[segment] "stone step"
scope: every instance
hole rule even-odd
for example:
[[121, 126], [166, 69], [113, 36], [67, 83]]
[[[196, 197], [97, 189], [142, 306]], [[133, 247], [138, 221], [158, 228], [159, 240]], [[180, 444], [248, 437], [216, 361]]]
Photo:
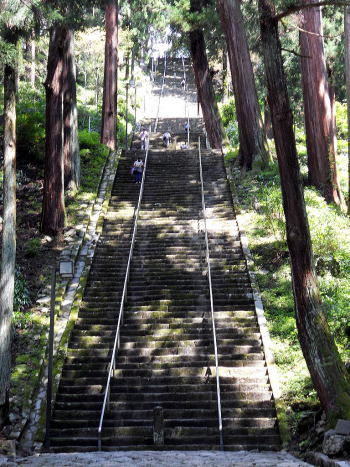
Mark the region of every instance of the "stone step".
[[[179, 416], [175, 418], [164, 417], [164, 428], [185, 427], [190, 427], [203, 426], [217, 428], [218, 423], [214, 414], [209, 411], [199, 411], [197, 415], [194, 410], [191, 414], [184, 413], [191, 418], [182, 418]], [[276, 426], [276, 418], [235, 418], [225, 419], [222, 420], [225, 434], [231, 433], [230, 428], [237, 429], [245, 427], [249, 427], [257, 433], [261, 433], [260, 429], [269, 429], [272, 434], [275, 434]], [[153, 423], [153, 411], [135, 411], [137, 415], [127, 418], [125, 412], [118, 414], [121, 418], [113, 419], [109, 419], [106, 414], [103, 426], [107, 428], [112, 427], [152, 427]], [[92, 428], [96, 429], [97, 412], [94, 419], [89, 419], [82, 411], [80, 417], [69, 419], [64, 419], [64, 411], [61, 415], [62, 419], [59, 418], [52, 420], [52, 429], [76, 429], [81, 427], [83, 418], [85, 428]], [[145, 414], [143, 418], [137, 417], [138, 413]]]
[[[203, 426], [204, 422], [202, 426], [186, 426], [179, 425], [171, 427], [165, 427], [164, 432], [164, 438], [171, 444], [177, 441], [187, 443], [189, 438], [197, 438], [197, 442], [202, 442], [209, 437], [218, 437], [218, 426]], [[116, 439], [120, 439], [126, 437], [148, 437], [153, 439], [153, 427], [148, 425], [141, 426], [123, 426], [109, 427], [107, 426], [103, 428], [103, 438], [109, 437]], [[269, 440], [270, 444], [276, 442], [276, 433], [274, 428], [256, 427], [243, 427], [234, 429], [232, 428], [225, 430], [225, 439], [231, 440], [235, 438], [247, 437], [252, 439], [262, 437], [266, 440]], [[86, 438], [96, 436], [96, 427], [83, 427], [79, 429], [77, 427], [67, 428], [60, 427], [59, 429], [51, 429], [50, 433], [53, 438], [63, 437], [65, 438], [82, 437]]]
[[[55, 446], [53, 442], [50, 448], [50, 452], [56, 453], [63, 452], [71, 453], [78, 452], [90, 452], [96, 450], [96, 442], [91, 438], [91, 444], [83, 445], [75, 445], [72, 443], [62, 446]], [[144, 444], [116, 446], [112, 445], [108, 446], [102, 443], [102, 447], [103, 451], [111, 452], [116, 451], [128, 451], [132, 450], [141, 451], [149, 449], [156, 450], [165, 450], [170, 449], [167, 447], [161, 448]], [[232, 444], [228, 445], [226, 442], [225, 446], [225, 450], [232, 451], [257, 451], [257, 446], [253, 444]], [[190, 451], [194, 451], [203, 449], [203, 445], [197, 444], [188, 444], [184, 445], [172, 445], [170, 450]], [[258, 447], [260, 451], [275, 451], [281, 449], [280, 445], [272, 444], [274, 445], [266, 444]], [[207, 450], [216, 450], [220, 448], [218, 444], [211, 445], [206, 443], [205, 448]], [[79, 443], [79, 439], [76, 439], [77, 443]]]
[[[141, 392], [151, 393], [162, 392], [169, 392], [173, 391], [177, 393], [202, 390], [211, 391], [216, 393], [217, 387], [216, 379], [212, 378], [208, 381], [207, 378], [194, 378], [181, 379], [173, 382], [170, 378], [164, 381], [164, 378], [154, 378], [150, 380], [130, 378], [126, 381], [119, 379], [111, 381], [111, 391], [118, 393]], [[104, 391], [106, 382], [106, 378], [99, 379], [100, 384], [94, 379], [90, 379], [89, 385], [86, 378], [82, 378], [78, 381], [67, 380], [71, 383], [69, 385], [66, 379], [60, 382], [59, 393], [64, 394], [98, 394]], [[251, 380], [253, 379], [239, 381], [239, 383], [232, 382], [228, 379], [229, 382], [224, 383], [222, 377], [220, 380], [220, 391], [225, 392], [255, 392], [259, 391], [270, 392], [270, 385], [265, 381], [263, 383], [261, 379]]]
[[[217, 420], [217, 400], [212, 328], [210, 313], [197, 151], [193, 142], [193, 149], [186, 151], [164, 150], [161, 146], [161, 131], [151, 139], [160, 149], [150, 150], [144, 193], [130, 274], [125, 314], [116, 361], [116, 368], [111, 381], [111, 404], [105, 416], [102, 438], [103, 449], [153, 449], [153, 408], [161, 404], [165, 413], [165, 449], [188, 449], [219, 448]], [[211, 261], [215, 321], [216, 325], [225, 448], [266, 449], [280, 447], [275, 412], [249, 278], [222, 158], [204, 150], [203, 162]], [[51, 437], [52, 450], [71, 451], [97, 450], [97, 432], [115, 335], [135, 209], [140, 187], [131, 182], [130, 167], [139, 153], [137, 139], [132, 150], [121, 156], [109, 205], [103, 224], [79, 313], [68, 346], [68, 353], [63, 369], [54, 410]], [[169, 124], [165, 118], [158, 123], [165, 126]], [[183, 125], [184, 118], [171, 125]]]
[[[200, 400], [196, 399], [192, 400], [178, 400], [175, 405], [173, 400], [166, 401], [162, 401], [161, 405], [164, 410], [174, 409], [176, 404], [176, 409], [184, 412], [187, 410], [217, 410], [217, 403], [216, 398]], [[101, 411], [102, 407], [102, 401], [87, 401], [80, 396], [76, 402], [68, 401], [57, 401], [56, 406], [57, 410], [64, 411], [91, 411]], [[109, 407], [109, 412], [128, 411], [141, 410], [139, 411], [153, 410], [156, 405], [159, 405], [159, 401], [117, 401], [111, 400]], [[229, 401], [222, 401], [222, 406], [223, 410], [228, 409], [247, 409], [252, 408], [256, 410], [261, 408], [270, 409], [274, 409], [274, 401], [268, 398], [263, 400], [241, 400], [237, 399]]]
[[[146, 337], [148, 339], [149, 334], [151, 334], [154, 341], [161, 341], [165, 338], [174, 340], [181, 338], [181, 340], [196, 339], [208, 339], [212, 338], [212, 331], [205, 331], [201, 329], [187, 329], [186, 331], [177, 329], [151, 329], [151, 333], [146, 333], [145, 330], [131, 330], [123, 329], [122, 338], [125, 337], [126, 340], [134, 339], [138, 340]], [[112, 327], [110, 324], [98, 324], [89, 322], [87, 323], [82, 320], [78, 319], [75, 328], [76, 331], [85, 333], [88, 332], [99, 335], [109, 332], [115, 333], [117, 326], [116, 319]], [[218, 339], [231, 339], [238, 335], [252, 336], [259, 332], [257, 325], [251, 325], [243, 326], [241, 322], [239, 326], [231, 329], [218, 329], [217, 332]]]
[[[216, 375], [215, 367], [208, 367], [208, 365], [200, 366], [169, 367], [159, 368], [148, 368], [144, 367], [138, 368], [116, 368], [114, 375], [115, 378], [132, 377], [152, 378], [157, 377], [197, 377], [208, 378], [208, 370], [210, 375]], [[88, 364], [80, 367], [76, 365], [68, 364], [64, 366], [62, 374], [63, 378], [78, 378], [105, 377], [107, 380], [107, 374], [109, 366], [109, 363], [96, 365], [93, 367]], [[220, 365], [219, 370], [220, 377], [231, 376], [233, 373], [236, 378], [241, 377], [249, 377], [252, 373], [252, 367], [254, 370], [254, 376], [262, 378], [267, 376], [266, 367], [262, 365], [258, 366], [240, 366], [232, 367]]]
[[[275, 410], [272, 408], [264, 408], [260, 407], [254, 408], [224, 408], [222, 413], [223, 419], [223, 423], [230, 423], [230, 420], [234, 420], [238, 426], [258, 426], [266, 424], [275, 426]], [[181, 409], [176, 408], [164, 409], [164, 422], [166, 423], [171, 420], [186, 419], [193, 420], [214, 419], [216, 424], [217, 418], [217, 407], [210, 409], [206, 408], [202, 409]], [[125, 420], [153, 420], [153, 406], [149, 409], [139, 410], [138, 409], [126, 410], [125, 409], [116, 411], [110, 410], [105, 414], [105, 423], [108, 425], [117, 421], [121, 423]], [[60, 421], [81, 421], [95, 423], [100, 418], [101, 410], [71, 410], [71, 417], [67, 420], [67, 409], [63, 409], [56, 411], [54, 420]]]
[[[181, 357], [177, 358], [166, 357], [154, 359], [141, 358], [137, 359], [120, 357], [117, 360], [117, 369], [136, 370], [143, 367], [154, 369], [181, 369], [182, 372], [186, 368], [193, 368], [193, 369], [213, 366], [215, 363], [214, 355], [209, 355], [205, 357], [189, 358]], [[92, 371], [106, 371], [110, 361], [110, 357], [98, 357], [92, 358], [88, 356], [82, 357], [67, 357], [65, 363], [66, 369], [79, 371], [84, 366], [88, 367]], [[237, 355], [235, 359], [231, 357], [219, 357], [219, 364], [232, 368], [250, 367], [254, 372], [256, 368], [261, 369], [265, 367], [265, 362], [260, 354], [252, 354], [249, 359], [245, 358], [241, 355]]]
[[[127, 376], [122, 372], [122, 376], [111, 380], [111, 385], [118, 388], [138, 386], [165, 386], [176, 387], [194, 385], [216, 385], [216, 377], [203, 375], [193, 376], [174, 376], [153, 374], [152, 376]], [[269, 386], [268, 379], [266, 374], [261, 374], [253, 375], [246, 372], [246, 376], [242, 374], [237, 377], [227, 376], [220, 376], [220, 383], [221, 387], [240, 386], [250, 386], [259, 384], [263, 387]], [[107, 380], [106, 375], [95, 377], [91, 376], [76, 378], [72, 378], [62, 377], [60, 381], [60, 386], [64, 387], [79, 386], [105, 386]]]
[[[200, 391], [195, 385], [191, 389], [185, 392], [155, 392], [151, 393], [145, 392], [117, 392], [112, 388], [110, 394], [110, 401], [116, 403], [122, 402], [140, 404], [151, 402], [153, 406], [165, 404], [172, 402], [175, 404], [184, 402], [188, 403], [192, 401], [199, 402], [203, 401], [208, 402], [217, 400], [217, 395], [215, 386], [210, 392], [209, 388], [205, 391]], [[255, 401], [271, 401], [271, 393], [267, 391], [260, 392], [247, 390], [245, 391], [239, 391], [221, 392], [222, 402], [231, 402], [233, 397], [246, 400]], [[80, 403], [83, 395], [84, 400], [84, 404], [90, 402], [103, 402], [104, 396], [104, 392], [100, 393], [66, 393], [58, 392], [56, 399], [59, 402]]]
[[[175, 361], [181, 358], [183, 362], [206, 358], [213, 353], [213, 347], [210, 345], [201, 347], [175, 347], [160, 349], [149, 348], [138, 349], [120, 349], [117, 358], [117, 362], [138, 362]], [[236, 359], [255, 360], [263, 358], [261, 351], [261, 346], [221, 346], [218, 349], [218, 357], [220, 361], [223, 359]], [[104, 358], [107, 355], [111, 355], [111, 346], [104, 348], [82, 348], [70, 347], [67, 354], [68, 358], [96, 357], [96, 362], [100, 357]]]

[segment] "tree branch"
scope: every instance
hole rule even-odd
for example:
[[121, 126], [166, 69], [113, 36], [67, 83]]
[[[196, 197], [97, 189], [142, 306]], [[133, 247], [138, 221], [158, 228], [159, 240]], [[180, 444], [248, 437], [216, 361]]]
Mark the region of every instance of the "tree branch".
[[282, 48], [281, 49], [281, 50], [286, 52], [291, 53], [295, 55], [300, 58], [311, 58], [311, 56], [302, 55], [295, 51], [290, 49]]
[[343, 35], [343, 33], [342, 33], [335, 35], [325, 35], [309, 31], [304, 29], [300, 27], [295, 25], [291, 26], [287, 26], [283, 20], [281, 20], [281, 23], [285, 31], [286, 32], [294, 30], [297, 30], [305, 33], [311, 35], [323, 38], [330, 39], [334, 39]]
[[287, 16], [303, 9], [324, 6], [340, 6], [338, 7], [350, 6], [350, 0], [322, 0], [315, 3], [296, 3], [291, 5], [285, 10], [275, 15], [273, 18], [276, 22]]

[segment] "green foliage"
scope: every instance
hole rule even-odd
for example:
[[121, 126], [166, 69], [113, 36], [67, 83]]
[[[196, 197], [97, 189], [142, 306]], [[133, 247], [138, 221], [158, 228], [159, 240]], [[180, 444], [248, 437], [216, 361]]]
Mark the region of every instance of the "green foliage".
[[19, 101], [17, 105], [17, 156], [19, 160], [29, 161], [38, 163], [44, 161], [45, 141], [45, 102], [43, 94], [24, 85], [20, 87], [19, 97]]
[[101, 144], [100, 141], [100, 137], [99, 133], [95, 132], [90, 132], [87, 130], [81, 130], [83, 131], [79, 131], [79, 135], [80, 149], [88, 149], [93, 151], [94, 150], [98, 149]]
[[225, 130], [226, 134], [233, 149], [237, 149], [239, 146], [239, 141], [238, 124], [236, 118], [236, 114], [235, 103], [232, 98], [228, 103], [223, 105], [219, 106], [220, 114]]
[[[289, 407], [289, 421], [292, 427], [297, 423], [301, 407], [314, 407], [318, 404], [317, 395], [313, 388], [299, 344], [294, 313], [294, 303], [288, 250], [285, 239], [284, 219], [279, 182], [278, 169], [276, 165], [258, 173], [253, 171], [243, 174], [237, 171], [235, 193], [238, 198], [241, 211], [241, 221], [249, 238], [251, 250], [254, 258], [255, 270], [260, 287], [273, 344], [273, 350], [281, 379], [284, 403]], [[305, 197], [315, 260], [315, 264], [323, 305], [330, 327], [340, 351], [345, 361], [349, 360], [348, 350], [350, 343], [346, 333], [348, 328], [350, 309], [350, 232], [348, 218], [335, 207], [327, 204], [315, 189], [307, 187], [305, 191]], [[298, 141], [300, 145], [304, 142], [303, 130], [297, 129]]]
[[284, 215], [281, 194], [280, 185], [276, 183], [273, 183], [268, 186], [262, 186], [259, 194], [260, 208], [263, 215], [264, 222], [263, 223], [264, 227], [269, 231], [273, 233], [274, 237], [278, 240], [285, 240], [286, 238]]
[[83, 130], [79, 132], [80, 149], [81, 161], [81, 191], [95, 192], [97, 188], [100, 177], [101, 171], [110, 150], [104, 145], [100, 143], [100, 135], [96, 132], [88, 132], [87, 130]]
[[21, 320], [20, 316], [23, 309], [28, 306], [31, 302], [29, 290], [27, 282], [24, 277], [21, 269], [17, 267], [15, 276], [14, 297], [14, 306], [15, 320], [15, 324]]
[[[345, 103], [336, 102], [336, 121], [337, 133], [337, 137], [346, 140], [348, 135], [347, 109], [347, 104]], [[339, 144], [338, 142], [338, 146], [339, 148]]]
[[40, 251], [41, 247], [41, 242], [40, 238], [35, 238], [35, 237], [28, 240], [25, 245], [25, 256], [28, 258], [34, 257], [38, 255]]

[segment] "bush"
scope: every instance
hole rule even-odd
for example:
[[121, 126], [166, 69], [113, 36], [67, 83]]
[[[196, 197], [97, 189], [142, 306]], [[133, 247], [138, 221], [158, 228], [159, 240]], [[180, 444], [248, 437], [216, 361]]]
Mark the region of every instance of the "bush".
[[45, 146], [45, 103], [44, 96], [36, 90], [21, 88], [19, 94], [19, 102], [17, 106], [17, 154], [19, 160], [30, 160], [36, 162], [44, 160]]
[[228, 104], [222, 105], [220, 111], [222, 121], [226, 131], [227, 136], [229, 140], [231, 146], [236, 150], [239, 145], [239, 140], [238, 125], [237, 121], [236, 116], [235, 104], [233, 100], [230, 100]]
[[37, 256], [39, 254], [41, 246], [41, 240], [38, 238], [32, 238], [26, 242], [25, 247], [25, 256], [28, 258]]
[[89, 131], [85, 129], [80, 131], [79, 132], [79, 139], [80, 149], [98, 150], [101, 145], [100, 141], [100, 137], [99, 133], [93, 131], [89, 132]]
[[100, 135], [96, 132], [88, 132], [87, 130], [83, 130], [79, 132], [80, 149], [81, 163], [81, 190], [84, 191], [95, 192], [97, 188], [102, 168], [110, 150], [104, 145], [100, 143]]
[[336, 102], [336, 119], [337, 133], [337, 137], [343, 139], [347, 139], [348, 131], [347, 110], [347, 104], [338, 102]]
[[14, 312], [17, 313], [21, 312], [23, 309], [31, 303], [29, 290], [27, 282], [24, 277], [20, 269], [16, 268], [15, 278], [14, 293]]

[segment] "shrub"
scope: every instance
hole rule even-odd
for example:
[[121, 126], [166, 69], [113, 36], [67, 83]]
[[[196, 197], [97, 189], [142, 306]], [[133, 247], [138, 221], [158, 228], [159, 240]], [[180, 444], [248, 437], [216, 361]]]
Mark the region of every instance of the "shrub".
[[348, 132], [347, 111], [347, 105], [339, 102], [336, 102], [336, 118], [337, 134], [338, 138], [345, 139], [347, 139]]
[[25, 250], [25, 256], [28, 258], [37, 256], [39, 254], [41, 246], [41, 242], [40, 238], [31, 238], [26, 242], [24, 250]]
[[231, 146], [235, 149], [239, 146], [239, 140], [238, 125], [237, 121], [236, 116], [235, 104], [233, 100], [230, 100], [228, 104], [223, 104], [221, 107], [220, 112], [223, 124], [225, 128], [227, 136], [229, 140]]
[[100, 141], [100, 137], [99, 133], [93, 131], [89, 132], [89, 131], [85, 129], [80, 131], [79, 132], [79, 139], [80, 149], [87, 149], [94, 150], [98, 149], [101, 145]]
[[96, 132], [88, 132], [87, 130], [79, 131], [81, 165], [81, 187], [82, 191], [86, 191], [95, 192], [100, 178], [101, 169], [109, 153], [109, 149], [104, 145], [100, 143], [100, 135]]
[[44, 96], [36, 90], [28, 89], [24, 87], [20, 89], [19, 96], [19, 102], [17, 108], [17, 151], [18, 159], [37, 161], [43, 162], [44, 158], [45, 146], [45, 105]]
[[15, 278], [14, 293], [14, 312], [17, 313], [21, 312], [23, 309], [31, 303], [29, 290], [27, 282], [19, 268], [16, 268]]

